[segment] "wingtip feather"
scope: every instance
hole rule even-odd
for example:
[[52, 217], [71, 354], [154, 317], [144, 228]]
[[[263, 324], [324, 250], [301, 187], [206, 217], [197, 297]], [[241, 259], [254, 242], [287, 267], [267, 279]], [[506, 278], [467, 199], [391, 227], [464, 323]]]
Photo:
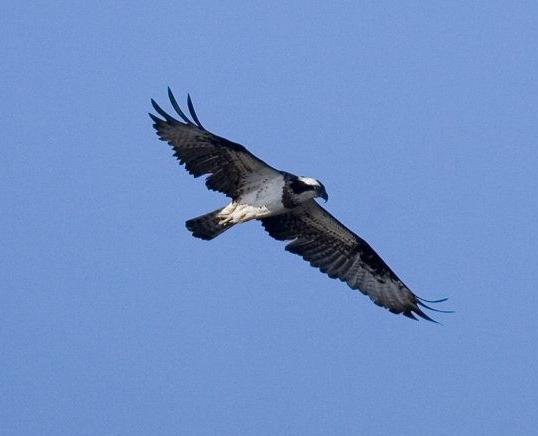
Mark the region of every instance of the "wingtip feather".
[[440, 303], [448, 300], [448, 297], [436, 300], [429, 300], [416, 296], [417, 299], [423, 301], [423, 302], [432, 303]]
[[194, 121], [198, 126], [199, 127], [205, 130], [205, 128], [204, 128], [199, 120], [194, 108], [190, 94], [187, 94], [187, 103], [190, 114]]
[[174, 123], [172, 122], [179, 122], [176, 120], [167, 113], [158, 105], [154, 99], [151, 99], [151, 103], [156, 112], [164, 118], [168, 122]]
[[173, 107], [177, 114], [181, 117], [184, 122], [190, 125], [192, 125], [193, 124], [191, 120], [187, 117], [181, 109], [175, 97], [172, 92], [170, 87], [168, 87], [168, 96]]
[[444, 310], [433, 308], [423, 303], [423, 302], [419, 300], [418, 299], [417, 304], [425, 308], [436, 312], [443, 313], [454, 313], [454, 311], [452, 310]]
[[413, 312], [422, 318], [431, 322], [436, 323], [434, 324], [439, 324], [439, 322], [433, 319], [425, 313], [417, 306], [411, 310], [413, 311]]
[[411, 311], [406, 311], [408, 312], [403, 312], [402, 314], [407, 317], [416, 321], [418, 321], [418, 320], [413, 314]]

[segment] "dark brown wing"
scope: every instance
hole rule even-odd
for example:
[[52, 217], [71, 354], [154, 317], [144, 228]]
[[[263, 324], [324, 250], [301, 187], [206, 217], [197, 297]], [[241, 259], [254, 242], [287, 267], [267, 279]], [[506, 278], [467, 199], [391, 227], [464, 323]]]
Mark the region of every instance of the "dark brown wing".
[[[274, 239], [281, 240], [293, 240], [285, 246], [287, 251], [300, 255], [312, 265], [332, 277], [345, 282], [353, 289], [357, 289], [369, 296], [373, 302], [397, 314], [401, 313], [406, 316], [415, 319], [414, 314], [430, 321], [434, 321], [421, 310], [419, 306], [435, 310], [423, 304], [423, 300], [413, 294], [370, 246], [370, 245], [347, 228], [312, 199], [304, 204], [285, 214], [262, 219], [263, 226]], [[444, 300], [432, 301], [439, 302]]]
[[274, 175], [277, 171], [255, 156], [243, 146], [211, 133], [202, 126], [198, 119], [189, 96], [187, 102], [192, 121], [186, 116], [180, 108], [170, 89], [168, 89], [170, 101], [182, 121], [177, 120], [164, 111], [155, 101], [151, 100], [154, 109], [163, 119], [158, 117], [153, 114], [149, 114], [154, 122], [153, 126], [161, 140], [166, 141], [172, 146], [175, 155], [178, 159], [195, 178], [205, 174], [210, 174], [206, 181], [206, 185], [209, 189], [221, 192], [234, 199], [240, 196], [247, 178], [251, 184], [253, 179], [270, 175]]

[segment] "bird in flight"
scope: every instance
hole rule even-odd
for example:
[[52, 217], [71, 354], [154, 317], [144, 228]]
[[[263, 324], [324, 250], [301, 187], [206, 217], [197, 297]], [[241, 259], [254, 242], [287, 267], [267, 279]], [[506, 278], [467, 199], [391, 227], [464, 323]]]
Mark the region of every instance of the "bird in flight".
[[186, 226], [197, 239], [210, 240], [236, 225], [252, 220], [259, 220], [270, 236], [281, 241], [291, 241], [284, 247], [288, 251], [298, 255], [331, 278], [336, 278], [367, 295], [374, 303], [387, 309], [393, 313], [416, 319], [416, 315], [424, 319], [436, 322], [420, 308], [443, 312], [448, 312], [429, 307], [425, 303], [439, 303], [447, 299], [425, 300], [414, 294], [398, 277], [372, 248], [369, 244], [341, 223], [325, 209], [317, 203], [316, 198], [329, 199], [325, 187], [319, 180], [275, 169], [251, 153], [243, 146], [211, 133], [202, 126], [194, 109], [190, 96], [186, 100], [191, 119], [187, 118], [168, 87], [169, 99], [180, 120], [169, 115], [152, 99], [153, 108], [161, 118], [150, 113], [153, 125], [160, 139], [169, 143], [180, 163], [195, 177], [208, 175], [205, 182], [208, 189], [224, 193], [231, 201], [223, 207], [187, 221]]

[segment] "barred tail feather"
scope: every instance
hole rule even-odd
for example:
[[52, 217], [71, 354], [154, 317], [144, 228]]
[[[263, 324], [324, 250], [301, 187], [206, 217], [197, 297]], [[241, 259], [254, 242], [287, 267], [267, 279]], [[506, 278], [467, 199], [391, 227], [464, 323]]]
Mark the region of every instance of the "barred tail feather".
[[223, 209], [217, 209], [217, 210], [189, 220], [185, 223], [188, 230], [192, 232], [193, 236], [205, 240], [210, 240], [214, 238], [230, 228], [235, 224], [231, 223], [220, 224], [217, 215]]

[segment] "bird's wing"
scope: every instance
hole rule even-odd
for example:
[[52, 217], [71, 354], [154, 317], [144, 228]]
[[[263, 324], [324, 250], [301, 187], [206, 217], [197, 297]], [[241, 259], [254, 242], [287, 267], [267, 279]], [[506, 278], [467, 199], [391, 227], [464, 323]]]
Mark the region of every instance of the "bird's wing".
[[421, 299], [412, 293], [371, 247], [368, 243], [352, 232], [312, 199], [287, 213], [262, 219], [263, 226], [274, 239], [281, 240], [293, 240], [284, 247], [288, 251], [299, 255], [313, 266], [318, 268], [332, 278], [336, 278], [347, 283], [353, 289], [357, 289], [369, 296], [374, 303], [388, 309], [393, 313], [400, 313], [416, 320], [414, 314], [430, 321], [434, 321], [421, 310], [420, 306], [435, 310], [427, 306], [423, 302], [439, 302], [445, 300], [430, 301]]
[[172, 105], [182, 121], [175, 119], [163, 110], [155, 101], [151, 100], [154, 109], [162, 118], [149, 114], [154, 122], [153, 126], [161, 140], [166, 141], [172, 146], [175, 155], [178, 159], [195, 178], [205, 174], [210, 174], [206, 181], [206, 185], [209, 189], [221, 192], [235, 200], [241, 195], [248, 178], [248, 183], [252, 183], [252, 175], [263, 177], [275, 175], [277, 171], [252, 154], [243, 146], [213, 134], [205, 129], [199, 121], [189, 96], [187, 102], [192, 121], [183, 113], [169, 88], [168, 93]]

